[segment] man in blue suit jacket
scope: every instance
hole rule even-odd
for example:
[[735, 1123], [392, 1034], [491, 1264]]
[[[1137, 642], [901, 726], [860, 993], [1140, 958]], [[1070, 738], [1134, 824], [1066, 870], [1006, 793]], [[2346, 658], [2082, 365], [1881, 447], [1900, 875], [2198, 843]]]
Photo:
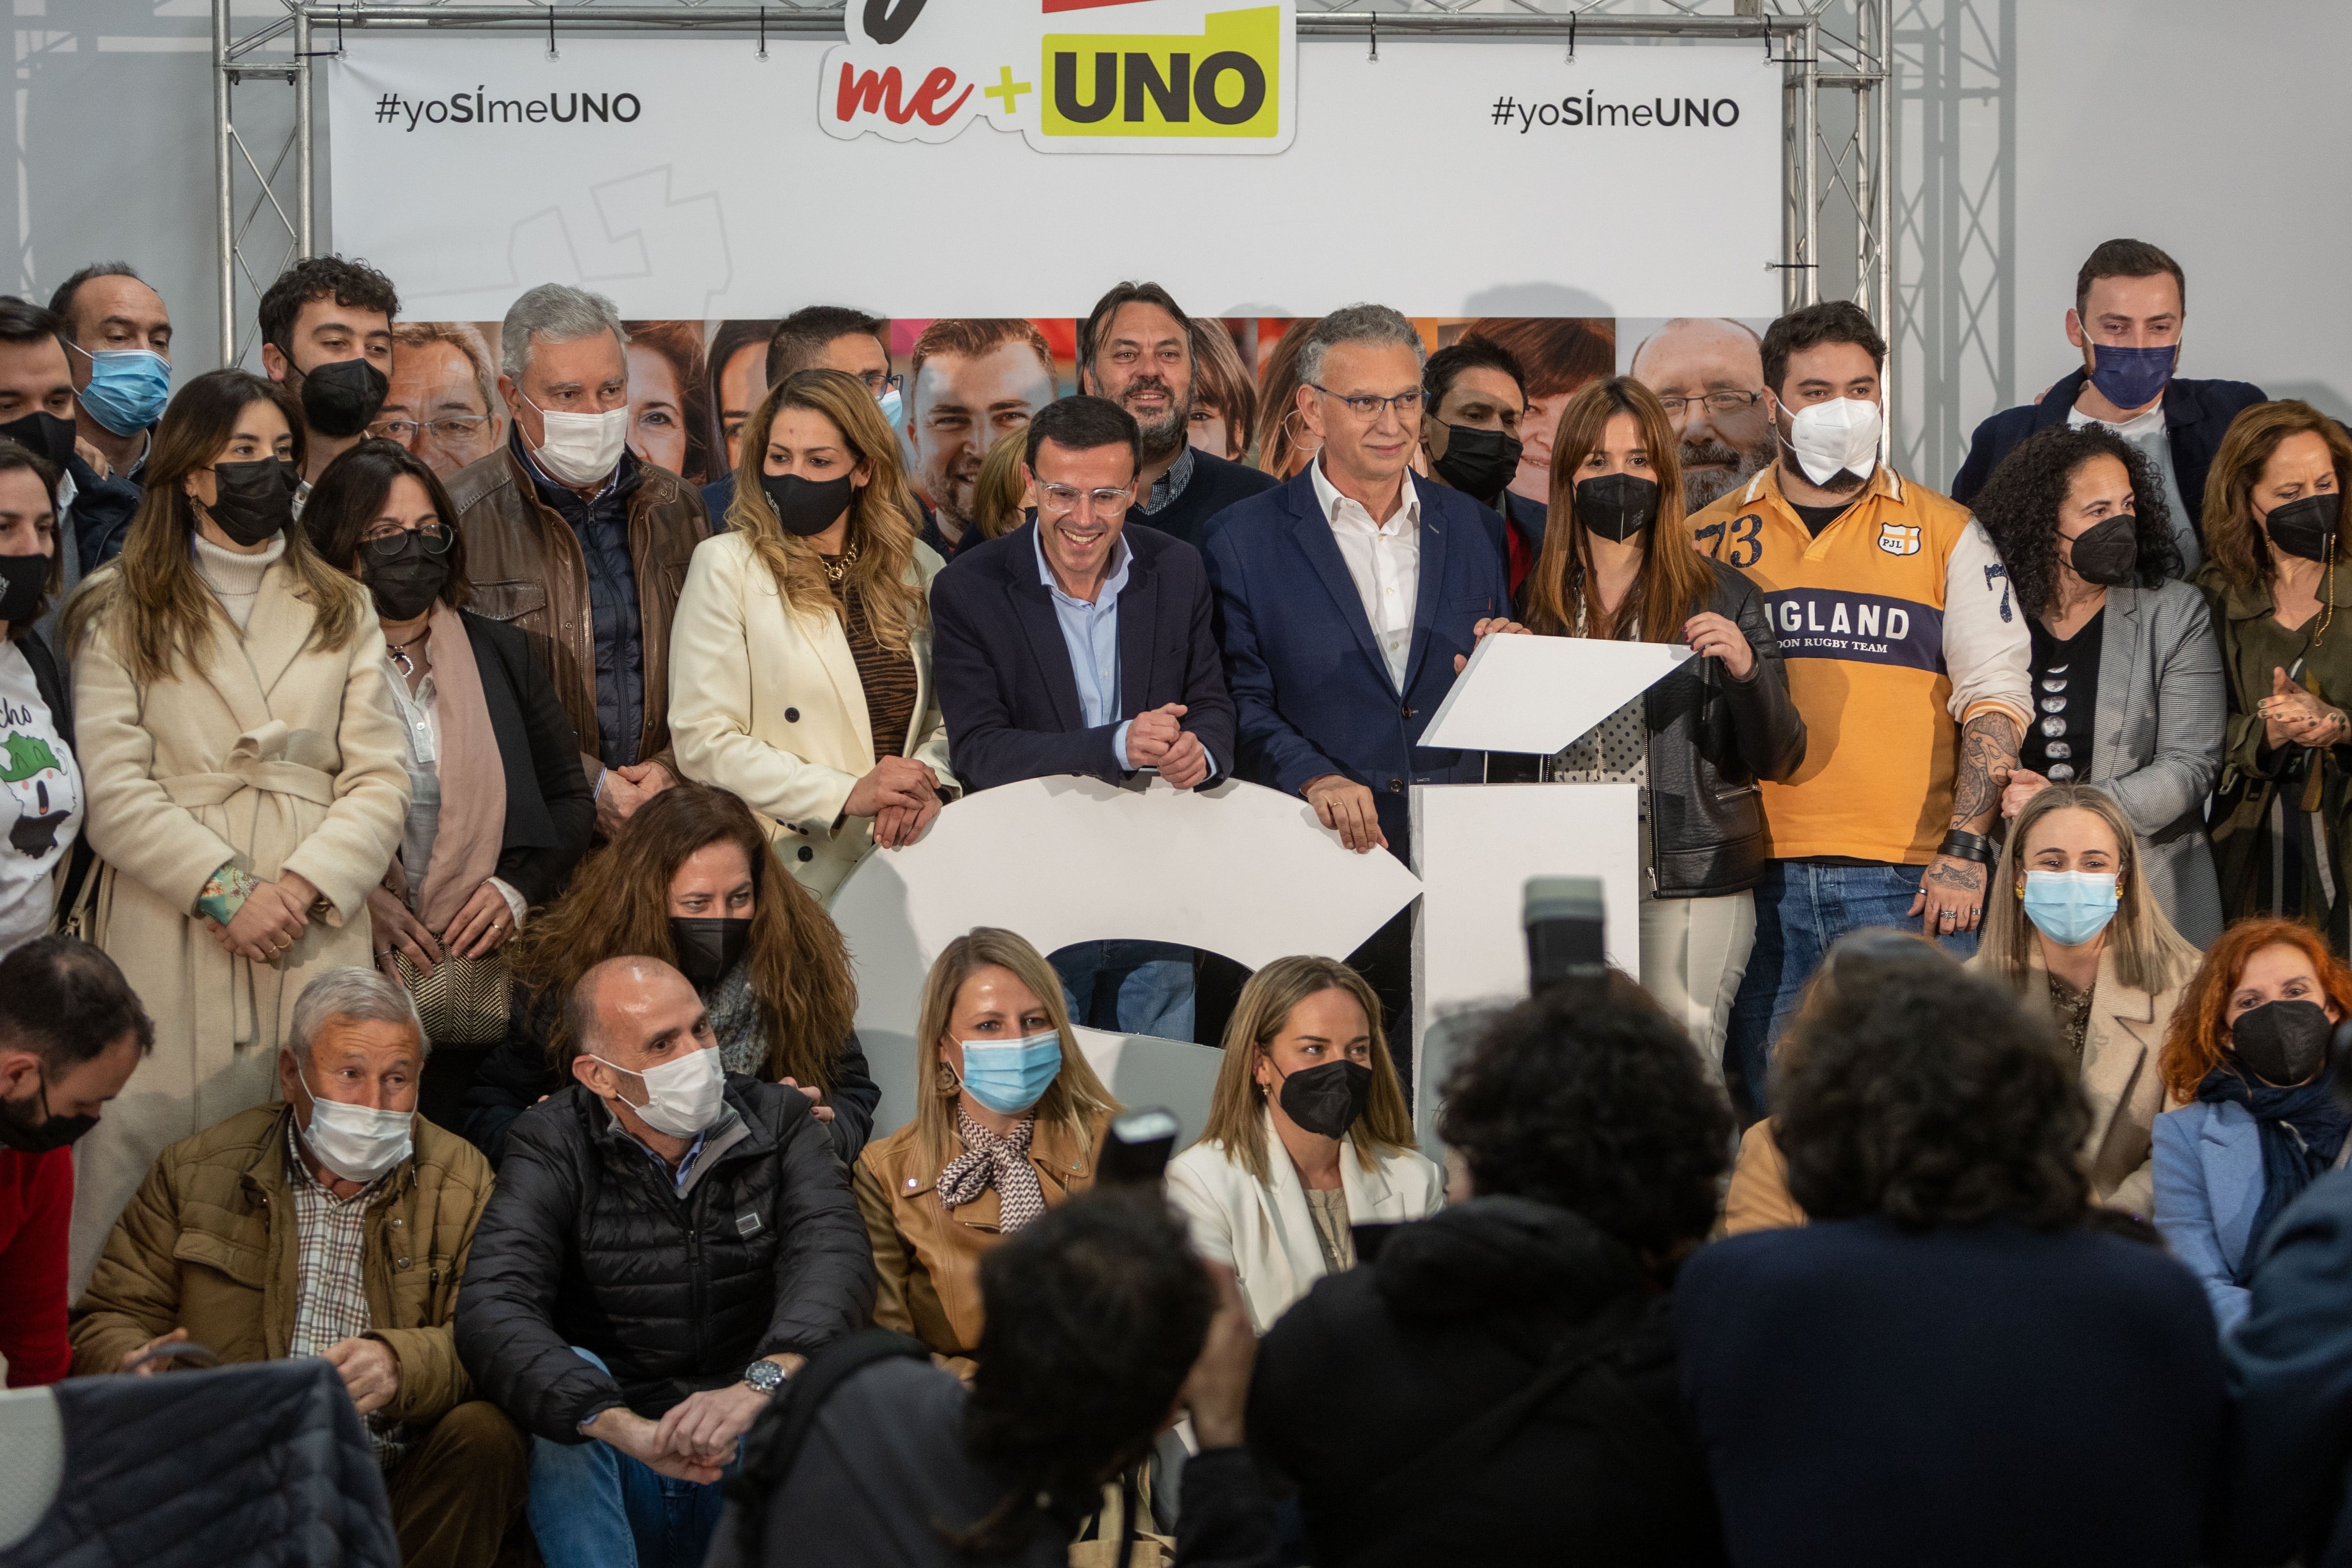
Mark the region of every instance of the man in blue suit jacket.
[[[970, 547], [932, 583], [933, 670], [958, 778], [973, 790], [1043, 776], [1082, 773], [1115, 783], [1147, 766], [1177, 788], [1198, 788], [1229, 775], [1235, 752], [1234, 712], [1223, 679], [1207, 579], [1192, 547], [1148, 527], [1128, 525], [1139, 468], [1139, 427], [1127, 412], [1102, 398], [1076, 396], [1047, 405], [1028, 426], [1026, 477], [1038, 507], [1032, 520], [1011, 534]], [[1159, 942], [1088, 942], [1055, 957], [1078, 1021], [1185, 1040], [1192, 1037], [1192, 972], [1190, 950]]]
[[2235, 381], [2183, 379], [2172, 376], [2185, 319], [2185, 280], [2179, 264], [2154, 245], [2121, 238], [2096, 247], [2077, 275], [2076, 306], [2064, 319], [2069, 341], [2084, 354], [2084, 363], [2053, 384], [2037, 403], [2004, 410], [1980, 423], [1950, 492], [1954, 500], [1969, 505], [2010, 451], [2035, 431], [2067, 423], [2102, 422], [2131, 440], [2173, 481], [2168, 500], [2180, 512], [2173, 521], [2186, 574], [2192, 574], [2201, 559], [2201, 520], [2206, 476], [2235, 415], [2266, 398], [2261, 387]]
[[[1239, 776], [1307, 799], [1352, 850], [1384, 847], [1407, 859], [1410, 785], [1479, 780], [1484, 753], [1423, 748], [1419, 740], [1479, 636], [1513, 627], [1503, 524], [1495, 513], [1457, 491], [1412, 476], [1407, 464], [1420, 437], [1423, 354], [1417, 330], [1388, 307], [1358, 304], [1315, 323], [1300, 353], [1297, 408], [1320, 455], [1288, 484], [1231, 506], [1210, 523], [1204, 549], [1219, 609], [1227, 679], [1239, 718]], [[1368, 943], [1358, 963], [1393, 1013], [1410, 1010], [1410, 910]]]

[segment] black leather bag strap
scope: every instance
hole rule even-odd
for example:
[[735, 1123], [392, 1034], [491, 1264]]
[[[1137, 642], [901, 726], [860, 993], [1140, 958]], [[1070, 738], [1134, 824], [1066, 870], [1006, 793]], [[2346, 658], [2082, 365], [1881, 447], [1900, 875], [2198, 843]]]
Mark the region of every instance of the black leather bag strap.
[[823, 1405], [837, 1388], [868, 1366], [891, 1359], [929, 1360], [930, 1351], [919, 1341], [887, 1330], [868, 1329], [845, 1338], [811, 1359], [754, 1422], [745, 1437], [744, 1462], [737, 1475], [724, 1484], [723, 1495], [736, 1510], [737, 1561], [745, 1564], [758, 1563], [768, 1505], [782, 1488], [806, 1441]]
[[1369, 1491], [1349, 1529], [1357, 1540], [1373, 1544], [1360, 1562], [1378, 1565], [1406, 1543], [1397, 1527], [1429, 1499], [1452, 1496], [1534, 1413], [1564, 1395], [1643, 1473], [1674, 1485], [1692, 1468], [1693, 1460], [1654, 1415], [1635, 1400], [1605, 1360], [1644, 1310], [1640, 1298], [1629, 1298], [1612, 1305], [1563, 1336], [1531, 1379], [1517, 1392], [1412, 1458]]

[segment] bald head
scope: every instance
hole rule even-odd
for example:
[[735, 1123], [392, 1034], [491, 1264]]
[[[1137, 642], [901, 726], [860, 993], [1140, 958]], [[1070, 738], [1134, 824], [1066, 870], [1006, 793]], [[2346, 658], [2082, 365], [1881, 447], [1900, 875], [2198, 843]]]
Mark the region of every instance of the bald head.
[[1719, 318], [1679, 318], [1667, 321], [1635, 350], [1629, 373], [1668, 403], [1671, 421], [1680, 437], [1686, 509], [1692, 514], [1747, 480], [1769, 462], [1775, 449], [1770, 423], [1757, 395], [1764, 388], [1759, 338], [1739, 321]]
[[708, 1021], [699, 997], [689, 982], [670, 964], [650, 956], [630, 955], [609, 959], [593, 966], [579, 979], [565, 1004], [565, 1032], [576, 1069], [592, 1056], [635, 1072], [690, 1048], [698, 1030], [708, 1032]]

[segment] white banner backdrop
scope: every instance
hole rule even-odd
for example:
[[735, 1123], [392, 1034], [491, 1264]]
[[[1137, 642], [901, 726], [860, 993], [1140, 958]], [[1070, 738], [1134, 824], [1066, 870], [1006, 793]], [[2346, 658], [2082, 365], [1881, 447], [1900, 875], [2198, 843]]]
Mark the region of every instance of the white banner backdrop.
[[835, 140], [817, 122], [824, 40], [770, 41], [762, 62], [750, 39], [658, 36], [614, 40], [565, 37], [551, 61], [542, 37], [452, 36], [391, 38], [355, 35], [328, 69], [332, 242], [395, 279], [408, 320], [496, 321], [522, 289], [550, 279], [595, 287], [632, 319], [771, 317], [808, 303], [852, 303], [892, 316], [1067, 316], [1121, 277], [1155, 277], [1200, 315], [1313, 316], [1355, 300], [1378, 299], [1416, 316], [1769, 316], [1778, 309], [1780, 75], [1753, 46], [1584, 47], [1570, 67], [1559, 44], [1396, 38], [1372, 61], [1362, 41], [1300, 41], [1296, 138], [1285, 153], [1257, 157], [1041, 154], [982, 122], [946, 144]]

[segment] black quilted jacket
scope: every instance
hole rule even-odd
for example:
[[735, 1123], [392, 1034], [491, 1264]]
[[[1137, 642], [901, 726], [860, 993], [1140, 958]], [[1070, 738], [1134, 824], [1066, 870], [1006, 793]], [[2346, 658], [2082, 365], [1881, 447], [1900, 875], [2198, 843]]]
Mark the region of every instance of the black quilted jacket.
[[[730, 1074], [724, 1097], [744, 1129], [740, 1140], [698, 1157], [688, 1194], [680, 1199], [664, 1165], [618, 1127], [604, 1102], [576, 1083], [533, 1107], [513, 1123], [498, 1183], [481, 1218], [457, 1304], [457, 1348], [477, 1387], [527, 1430], [556, 1441], [581, 1442], [578, 1424], [615, 1405], [655, 1418], [692, 1393], [732, 1384], [753, 1358], [781, 1352], [813, 1353], [867, 1322], [876, 1290], [869, 1244], [830, 1134], [798, 1092]], [[611, 1371], [601, 1372], [572, 1348], [591, 1350]]]
[[[30, 1534], [0, 1552], [0, 1568], [399, 1568], [400, 1555], [383, 1482], [359, 1417], [336, 1370], [320, 1359], [305, 1358], [205, 1371], [68, 1380], [53, 1388], [64, 1449], [62, 1484]], [[0, 1466], [29, 1473], [32, 1455], [0, 1451]]]

